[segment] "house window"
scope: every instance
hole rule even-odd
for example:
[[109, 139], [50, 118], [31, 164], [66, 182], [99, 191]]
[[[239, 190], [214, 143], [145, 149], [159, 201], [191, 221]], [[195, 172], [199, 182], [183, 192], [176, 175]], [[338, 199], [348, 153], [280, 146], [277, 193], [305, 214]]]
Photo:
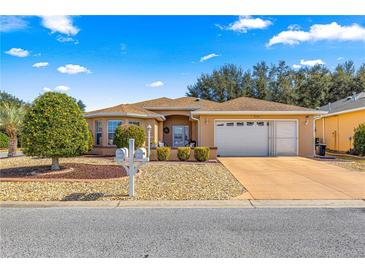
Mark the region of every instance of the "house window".
[[230, 123], [226, 123], [226, 126], [234, 126], [234, 123], [232, 122], [228, 122]]
[[237, 122], [236, 125], [239, 126], [244, 126], [244, 122]]
[[223, 126], [224, 126], [224, 123], [218, 123], [217, 126], [220, 126], [218, 127]]
[[114, 136], [116, 128], [123, 123], [122, 122], [121, 120], [108, 120], [108, 145], [113, 145]]
[[102, 145], [102, 121], [95, 121], [95, 145]]
[[140, 122], [138, 121], [130, 121], [128, 122], [131, 126], [132, 125], [140, 126]]
[[257, 125], [260, 126], [264, 126], [266, 124], [263, 122], [257, 122]]
[[254, 122], [247, 122], [247, 126], [254, 126]]

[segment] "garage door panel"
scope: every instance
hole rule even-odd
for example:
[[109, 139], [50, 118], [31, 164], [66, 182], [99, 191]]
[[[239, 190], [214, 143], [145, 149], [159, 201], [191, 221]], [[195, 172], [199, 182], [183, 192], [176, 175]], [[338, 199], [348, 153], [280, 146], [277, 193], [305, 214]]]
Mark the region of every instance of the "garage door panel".
[[[224, 123], [224, 126], [216, 126], [215, 136], [216, 144], [218, 148], [218, 154], [221, 156], [268, 156], [268, 127], [266, 123], [261, 123], [259, 124], [253, 121], [248, 123], [243, 121], [237, 122], [230, 121]], [[222, 125], [222, 122], [216, 123]], [[226, 126], [228, 122], [229, 126]]]
[[276, 149], [276, 155], [289, 155], [287, 156], [297, 155], [297, 125], [296, 121], [275, 121], [275, 128], [276, 136], [275, 140], [276, 144], [275, 143]]

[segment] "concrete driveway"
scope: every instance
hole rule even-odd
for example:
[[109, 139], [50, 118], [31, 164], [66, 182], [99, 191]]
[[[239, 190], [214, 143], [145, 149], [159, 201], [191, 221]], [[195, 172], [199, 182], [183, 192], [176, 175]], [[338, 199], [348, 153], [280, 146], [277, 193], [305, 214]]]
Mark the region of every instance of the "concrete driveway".
[[245, 199], [271, 199], [275, 200], [290, 199], [329, 199], [333, 200], [342, 199], [365, 199], [365, 172], [351, 171], [325, 162], [321, 162], [307, 158], [295, 157], [225, 157], [218, 159], [243, 185], [248, 191], [250, 195], [239, 197]]

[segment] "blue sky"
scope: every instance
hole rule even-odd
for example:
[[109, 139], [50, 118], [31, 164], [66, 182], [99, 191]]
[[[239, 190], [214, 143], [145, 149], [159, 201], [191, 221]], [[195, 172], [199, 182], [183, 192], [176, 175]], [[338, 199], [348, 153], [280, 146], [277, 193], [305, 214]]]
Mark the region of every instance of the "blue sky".
[[250, 17], [228, 16], [107, 16], [7, 17], [1, 16], [1, 74], [0, 89], [11, 93], [27, 101], [31, 101], [45, 90], [56, 89], [83, 100], [89, 110], [124, 103], [165, 96], [174, 98], [186, 95], [187, 85], [192, 84], [201, 73], [208, 73], [223, 64], [232, 63], [248, 68], [262, 60], [272, 64], [284, 59], [290, 66], [297, 67], [323, 63], [332, 70], [339, 63], [349, 59], [353, 60], [357, 66], [365, 62], [365, 16], [254, 16]]

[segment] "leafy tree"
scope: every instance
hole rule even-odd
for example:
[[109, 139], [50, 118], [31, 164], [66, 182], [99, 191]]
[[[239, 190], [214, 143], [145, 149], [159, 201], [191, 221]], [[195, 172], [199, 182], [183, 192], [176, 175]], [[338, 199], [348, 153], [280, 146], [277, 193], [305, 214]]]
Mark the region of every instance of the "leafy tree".
[[332, 82], [333, 84], [329, 92], [328, 97], [328, 102], [333, 102], [346, 97], [352, 95], [353, 92], [356, 92], [355, 71], [354, 63], [352, 61], [348, 61], [343, 64], [339, 64], [336, 68], [332, 75]]
[[133, 125], [121, 125], [119, 126], [118, 126], [115, 132], [114, 139], [113, 143], [119, 148], [123, 148], [124, 147], [128, 148], [129, 146], [129, 139], [134, 139], [135, 141], [135, 148], [137, 148], [142, 147], [145, 141], [146, 136], [143, 128], [139, 126]]
[[3, 103], [12, 104], [18, 106], [26, 105], [26, 103], [22, 100], [11, 94], [4, 91], [0, 91], [0, 104], [5, 104]]
[[288, 65], [286, 65], [285, 61], [280, 61], [278, 65], [272, 65], [269, 72], [269, 77], [270, 81], [268, 85], [271, 92], [271, 97], [272, 101], [283, 103], [286, 103], [292, 100], [293, 94], [292, 95], [293, 89], [293, 72]]
[[365, 123], [362, 123], [364, 124], [360, 124], [355, 130], [354, 139], [354, 149], [357, 154], [365, 156]]
[[12, 157], [16, 156], [16, 152], [18, 140], [17, 136], [20, 130], [25, 112], [25, 108], [22, 106], [15, 103], [10, 103], [9, 101], [1, 103], [0, 108], [0, 127], [4, 129], [6, 133], [9, 138], [8, 149], [8, 157]]
[[9, 143], [9, 139], [8, 137], [5, 133], [1, 132], [0, 133], [0, 148], [8, 148]]
[[365, 64], [363, 64], [358, 70], [356, 74], [355, 80], [356, 84], [356, 90], [359, 92], [365, 92]]
[[243, 90], [244, 74], [241, 68], [231, 64], [223, 66], [217, 70], [213, 70], [212, 74], [203, 74], [198, 78], [196, 84], [188, 86], [188, 91], [187, 96], [198, 97], [203, 99], [214, 100], [212, 101], [222, 102], [239, 97], [244, 95]]
[[243, 83], [242, 92], [243, 96], [249, 97], [253, 97], [255, 96], [254, 89], [254, 83], [252, 78], [251, 75], [250, 71], [246, 71], [243, 76]]
[[46, 158], [52, 158], [52, 170], [56, 170], [60, 169], [59, 164], [59, 158], [64, 157], [72, 157], [80, 155], [88, 151], [88, 137], [89, 133], [88, 126], [79, 107], [72, 98], [63, 93], [53, 92], [46, 92], [34, 100], [33, 104], [25, 116], [23, 124], [22, 137], [23, 152], [27, 155], [32, 156], [36, 156]]
[[77, 99], [72, 97], [72, 98], [77, 104], [80, 108], [82, 112], [84, 112], [86, 108], [86, 106], [81, 99], [77, 100]]
[[264, 61], [261, 62], [256, 64], [253, 68], [253, 75], [255, 91], [255, 97], [261, 99], [271, 100], [272, 99], [270, 90], [268, 88], [269, 77], [268, 74], [269, 68]]

